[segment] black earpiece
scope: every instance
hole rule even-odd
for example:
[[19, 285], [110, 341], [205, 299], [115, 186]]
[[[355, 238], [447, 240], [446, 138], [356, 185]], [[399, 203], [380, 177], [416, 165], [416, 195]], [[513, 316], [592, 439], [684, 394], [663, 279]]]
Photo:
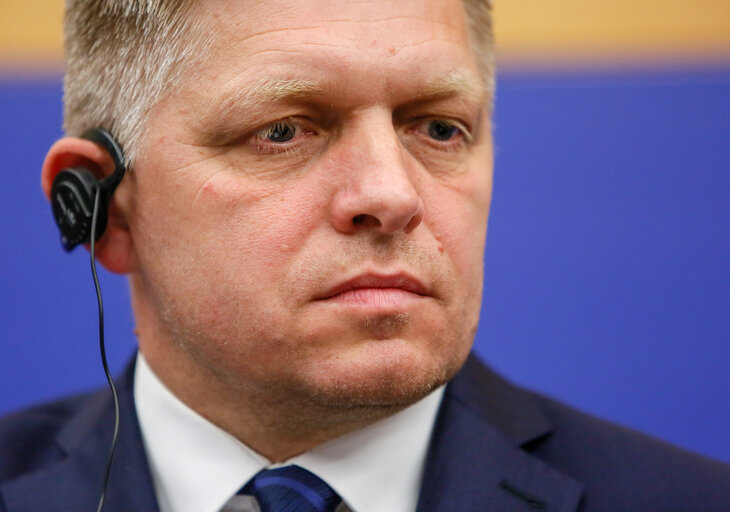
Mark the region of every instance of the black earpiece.
[[115, 169], [111, 175], [101, 180], [97, 179], [91, 171], [83, 167], [75, 167], [64, 169], [58, 173], [53, 182], [51, 192], [51, 203], [54, 218], [61, 232], [61, 241], [65, 251], [71, 251], [76, 245], [91, 242], [92, 219], [96, 192], [99, 188], [100, 201], [96, 226], [95, 241], [100, 238], [107, 226], [109, 203], [114, 191], [122, 179], [125, 171], [125, 158], [121, 147], [111, 134], [101, 129], [91, 129], [84, 132], [81, 137], [97, 144], [106, 149], [114, 161]]
[[[97, 511], [102, 511], [105, 498], [119, 431], [119, 404], [117, 392], [107, 364], [104, 335], [104, 319], [102, 297], [96, 269], [95, 254], [95, 241], [101, 237], [107, 225], [109, 203], [116, 188], [123, 178], [126, 165], [122, 148], [109, 132], [101, 129], [91, 129], [84, 132], [81, 137], [101, 146], [109, 153], [114, 163], [113, 174], [99, 181], [89, 169], [82, 167], [74, 167], [61, 170], [53, 181], [50, 197], [54, 218], [61, 232], [62, 245], [66, 251], [71, 251], [77, 244], [90, 243], [90, 258], [92, 274], [96, 291], [99, 311], [99, 345], [102, 364], [113, 396], [115, 409], [115, 425]], [[92, 242], [92, 230], [95, 231]]]

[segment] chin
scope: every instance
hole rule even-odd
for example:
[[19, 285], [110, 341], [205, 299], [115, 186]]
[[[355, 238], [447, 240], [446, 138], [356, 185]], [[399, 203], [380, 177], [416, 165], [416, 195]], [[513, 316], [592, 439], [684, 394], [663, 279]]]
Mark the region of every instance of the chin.
[[403, 408], [416, 402], [447, 382], [459, 371], [468, 354], [468, 350], [456, 350], [441, 346], [436, 350], [419, 349], [406, 340], [373, 340], [360, 347], [356, 354], [332, 358], [317, 368], [316, 378], [311, 381], [307, 395], [321, 406], [349, 409], [360, 408]]

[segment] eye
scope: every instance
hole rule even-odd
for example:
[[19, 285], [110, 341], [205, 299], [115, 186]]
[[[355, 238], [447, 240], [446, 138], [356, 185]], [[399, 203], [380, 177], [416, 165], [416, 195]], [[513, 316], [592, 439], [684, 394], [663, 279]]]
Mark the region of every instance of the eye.
[[452, 150], [457, 148], [461, 144], [471, 142], [472, 138], [470, 133], [463, 123], [449, 118], [431, 117], [423, 118], [412, 128], [412, 132], [417, 134], [428, 143], [438, 149], [447, 149]]
[[325, 141], [325, 137], [322, 137], [322, 131], [317, 122], [305, 116], [290, 116], [263, 125], [245, 138], [246, 144], [253, 152], [261, 155], [272, 154], [280, 154], [288, 156], [314, 150], [319, 147], [319, 143]]
[[286, 121], [280, 121], [282, 122], [277, 122], [263, 129], [257, 134], [260, 139], [264, 139], [273, 143], [283, 143], [288, 142], [294, 138], [298, 129], [293, 123]]
[[450, 140], [462, 133], [461, 129], [457, 126], [444, 120], [430, 120], [427, 125], [427, 134], [433, 139], [437, 141], [445, 142]]

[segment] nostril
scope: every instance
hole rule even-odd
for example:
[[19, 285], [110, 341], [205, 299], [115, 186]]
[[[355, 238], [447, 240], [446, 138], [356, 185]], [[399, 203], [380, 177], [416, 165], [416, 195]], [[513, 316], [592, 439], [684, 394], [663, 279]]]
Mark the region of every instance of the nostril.
[[358, 214], [352, 217], [352, 226], [358, 229], [365, 229], [376, 228], [382, 225], [381, 221], [376, 217], [372, 215], [366, 214]]

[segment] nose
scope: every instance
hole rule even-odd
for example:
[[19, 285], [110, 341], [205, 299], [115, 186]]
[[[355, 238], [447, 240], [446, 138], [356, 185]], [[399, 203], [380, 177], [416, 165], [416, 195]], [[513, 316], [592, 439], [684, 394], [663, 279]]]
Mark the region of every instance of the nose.
[[348, 234], [369, 231], [385, 234], [393, 234], [400, 231], [410, 233], [423, 221], [424, 205], [412, 176], [415, 171], [409, 168], [409, 156], [402, 146], [388, 116], [379, 126], [372, 120], [351, 136], [340, 140], [343, 148], [339, 153], [335, 172], [339, 175], [338, 186], [331, 208], [331, 223], [337, 231]]

